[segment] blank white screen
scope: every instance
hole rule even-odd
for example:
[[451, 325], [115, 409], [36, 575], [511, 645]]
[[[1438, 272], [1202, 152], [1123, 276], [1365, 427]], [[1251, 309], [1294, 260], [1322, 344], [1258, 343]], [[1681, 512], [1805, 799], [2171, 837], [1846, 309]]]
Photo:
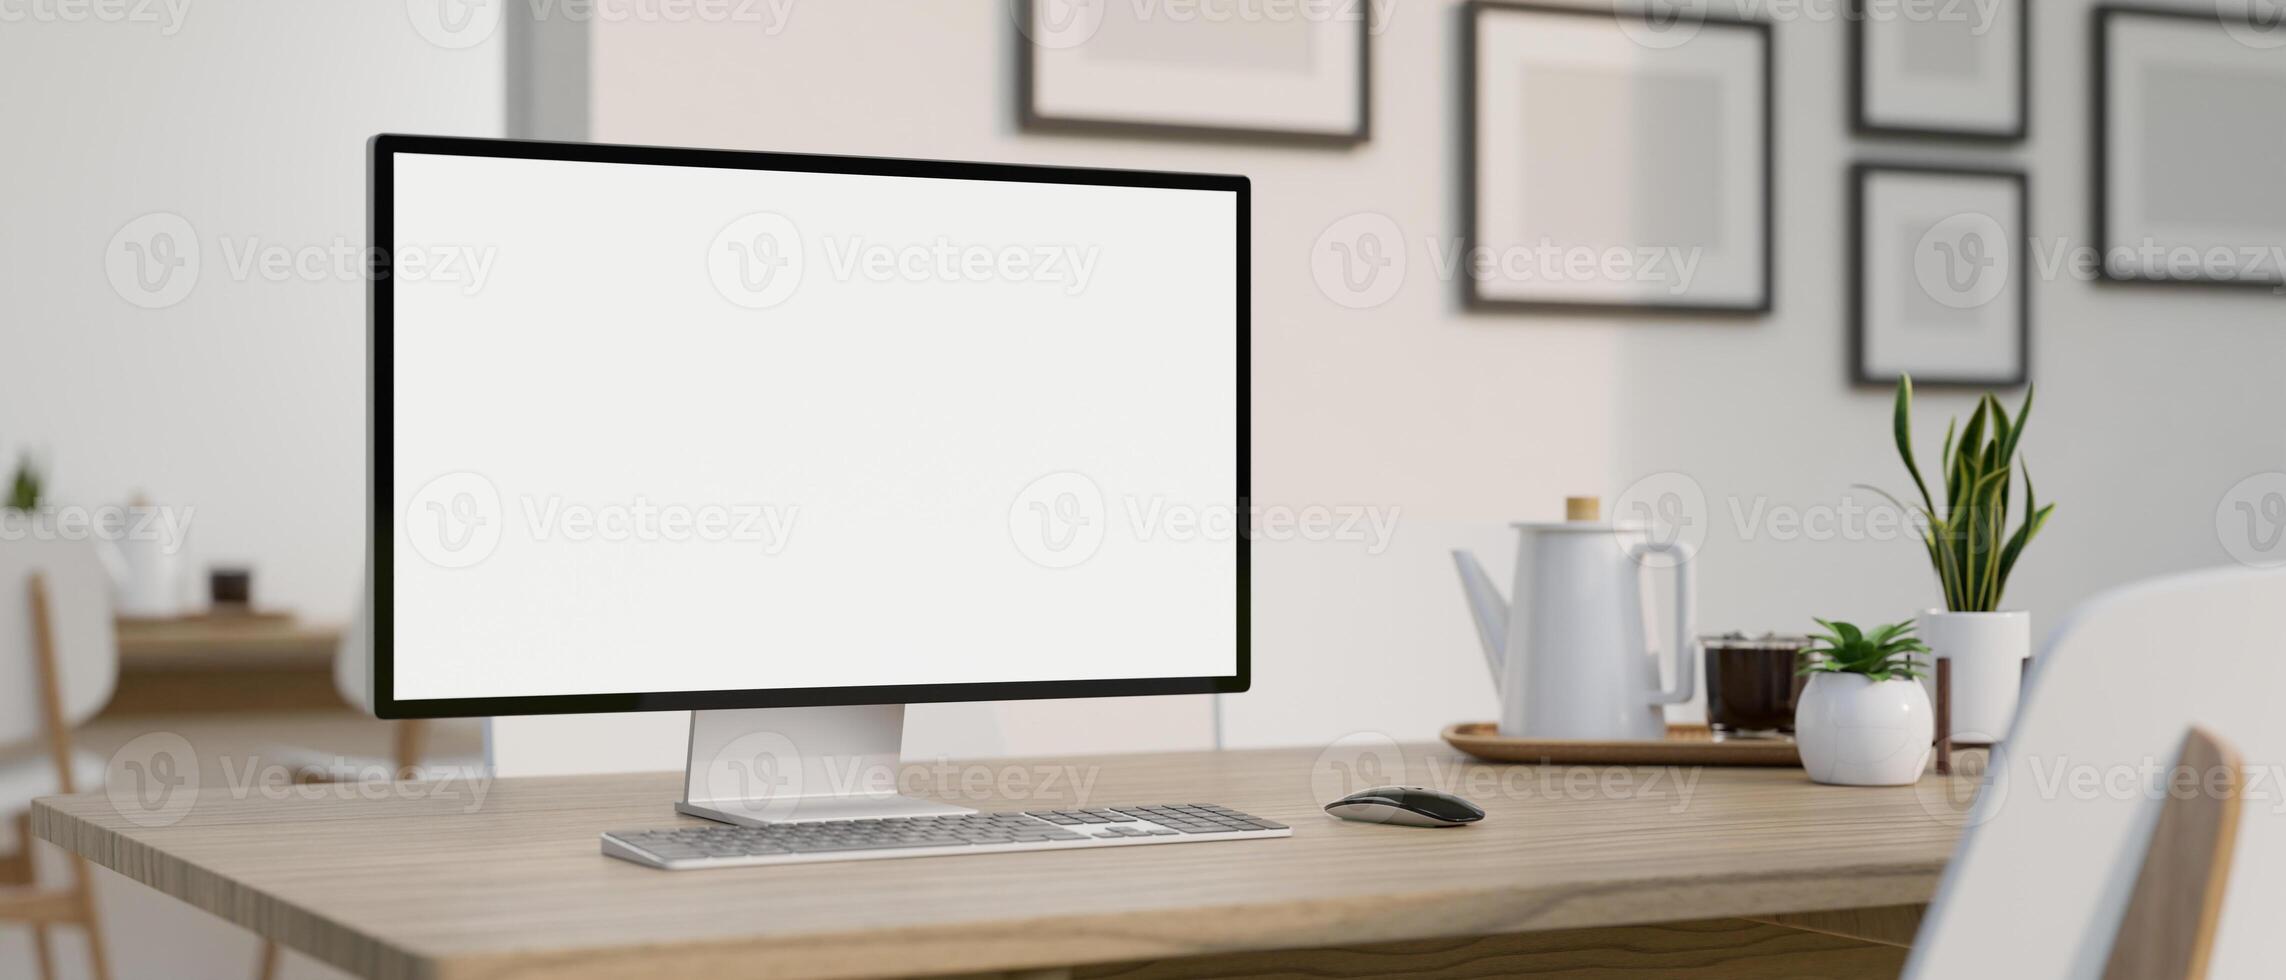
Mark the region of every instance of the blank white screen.
[[[394, 351], [392, 564], [395, 697], [408, 699], [1208, 676], [1236, 673], [1238, 374], [1235, 193], [398, 154], [394, 157]], [[758, 226], [799, 250], [799, 285], [760, 278]]]

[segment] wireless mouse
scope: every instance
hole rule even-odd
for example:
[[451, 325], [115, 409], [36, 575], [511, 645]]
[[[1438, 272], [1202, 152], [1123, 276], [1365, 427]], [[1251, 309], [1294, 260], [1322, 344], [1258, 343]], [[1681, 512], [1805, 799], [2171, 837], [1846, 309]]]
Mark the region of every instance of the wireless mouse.
[[1328, 804], [1324, 808], [1327, 813], [1348, 820], [1425, 827], [1451, 827], [1475, 822], [1484, 818], [1485, 812], [1474, 804], [1457, 796], [1420, 787], [1385, 786], [1363, 790]]

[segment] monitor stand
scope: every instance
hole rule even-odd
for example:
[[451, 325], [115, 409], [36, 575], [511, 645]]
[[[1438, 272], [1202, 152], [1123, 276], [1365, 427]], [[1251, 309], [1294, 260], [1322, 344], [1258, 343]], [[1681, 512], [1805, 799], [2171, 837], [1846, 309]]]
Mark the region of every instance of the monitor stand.
[[698, 710], [692, 713], [685, 795], [675, 808], [685, 814], [742, 826], [884, 817], [965, 814], [973, 809], [902, 795], [898, 792], [904, 705]]

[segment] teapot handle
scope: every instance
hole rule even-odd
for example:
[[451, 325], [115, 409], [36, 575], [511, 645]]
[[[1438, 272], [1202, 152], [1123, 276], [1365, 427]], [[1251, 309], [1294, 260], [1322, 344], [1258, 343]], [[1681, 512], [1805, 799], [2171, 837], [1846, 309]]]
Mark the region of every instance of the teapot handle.
[[1650, 694], [1649, 703], [1656, 705], [1688, 703], [1695, 696], [1696, 666], [1692, 654], [1697, 650], [1695, 618], [1695, 575], [1690, 563], [1692, 555], [1688, 547], [1677, 541], [1647, 541], [1636, 544], [1629, 549], [1629, 557], [1641, 566], [1651, 554], [1671, 555], [1675, 578], [1674, 640], [1668, 648], [1674, 663], [1674, 687]]

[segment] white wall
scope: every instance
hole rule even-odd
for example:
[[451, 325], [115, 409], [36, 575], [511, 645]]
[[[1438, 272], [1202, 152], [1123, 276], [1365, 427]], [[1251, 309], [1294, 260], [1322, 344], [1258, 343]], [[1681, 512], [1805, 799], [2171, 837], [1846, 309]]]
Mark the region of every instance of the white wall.
[[[1493, 709], [1445, 550], [1468, 544], [1503, 562], [1507, 519], [1553, 516], [1564, 493], [1617, 493], [1639, 475], [1680, 470], [1710, 496], [1701, 619], [1711, 628], [1794, 628], [1809, 615], [1900, 616], [1934, 597], [1926, 572], [1906, 543], [1742, 540], [1731, 507], [1832, 505], [1852, 482], [1901, 486], [1883, 434], [1887, 395], [1844, 383], [1844, 180], [1852, 159], [2023, 161], [2033, 170], [2033, 228], [2038, 235], [2085, 235], [2085, 0], [2041, 5], [2036, 25], [2033, 138], [2021, 148], [1853, 141], [1846, 132], [1846, 34], [1836, 22], [1779, 25], [1779, 295], [1773, 316], [1717, 323], [1465, 313], [1420, 252], [1459, 227], [1458, 5], [1399, 2], [1375, 42], [1375, 139], [1352, 150], [1018, 133], [1014, 108], [1015, 30], [996, 2], [792, 4], [782, 31], [767, 23], [597, 22], [574, 74], [592, 86], [587, 136], [601, 140], [1246, 172], [1256, 180], [1257, 490], [1266, 501], [1395, 508], [1403, 519], [1385, 553], [1348, 543], [1261, 545], [1257, 562], [1256, 691], [1226, 704], [1231, 744], [1317, 740], [1365, 727], [1415, 737]], [[171, 38], [158, 25], [19, 23], [0, 31], [1, 120], [26, 149], [0, 158], [11, 200], [0, 256], [11, 270], [0, 391], [0, 454], [30, 442], [51, 451], [61, 500], [111, 502], [138, 490], [196, 508], [194, 548], [208, 557], [254, 560], [265, 597], [320, 615], [344, 616], [357, 573], [363, 447], [339, 436], [361, 423], [360, 283], [231, 281], [216, 239], [303, 245], [362, 240], [362, 138], [377, 130], [496, 133], [503, 109], [500, 37], [462, 52], [423, 44], [400, 6], [259, 2], [195, 5]], [[2021, 570], [2012, 595], [2045, 623], [2095, 587], [2157, 571], [2224, 561], [2212, 515], [2228, 487], [2286, 456], [2272, 374], [2286, 348], [2277, 300], [2256, 294], [2051, 283], [2035, 291], [2035, 375], [2044, 392], [2026, 450], [2059, 516]], [[182, 213], [199, 229], [209, 263], [191, 297], [161, 312], [136, 309], [111, 292], [98, 258], [122, 223], [154, 209]], [[1383, 307], [1349, 311], [1321, 295], [1310, 275], [1310, 246], [1329, 223], [1362, 210], [1390, 216], [1414, 245], [1405, 286]], [[1120, 723], [1152, 730], [1145, 744], [1195, 744], [1213, 724], [1202, 706], [1138, 707]], [[1926, 397], [1928, 439], [1965, 398]]]
[[[1600, 492], [1609, 500], [1647, 474], [1682, 472], [1706, 493], [1701, 623], [1711, 629], [1801, 629], [1812, 615], [1899, 619], [1937, 599], [1931, 576], [1908, 540], [1809, 540], [1740, 526], [1739, 514], [1840, 506], [1853, 482], [1902, 489], [1887, 431], [1888, 392], [1846, 382], [1846, 168], [1854, 159], [2022, 164], [2032, 171], [2034, 234], [2086, 240], [2086, 0], [2040, 3], [2035, 12], [2032, 140], [2021, 148], [1855, 140], [1847, 131], [1845, 25], [1826, 17], [1778, 24], [1778, 291], [1775, 314], [1751, 319], [1607, 318], [1465, 313], [1422, 254], [1458, 229], [1460, 13], [1457, 3], [1397, 3], [1374, 44], [1374, 139], [1349, 150], [1018, 133], [1014, 120], [1015, 33], [1001, 2], [799, 5], [775, 34], [764, 24], [609, 23], [593, 27], [591, 137], [597, 140], [1245, 172], [1255, 179], [1256, 484], [1264, 500], [1400, 508], [1404, 521], [1392, 547], [1377, 556], [1346, 544], [1262, 545], [1257, 562], [1256, 691], [1226, 704], [1229, 744], [1302, 742], [1364, 729], [1425, 738], [1449, 720], [1491, 717], [1492, 702], [1445, 551], [1476, 545], [1497, 568], [1509, 552], [1504, 520], [1553, 517], [1562, 494]], [[2034, 292], [2034, 377], [2042, 392], [2025, 451], [2058, 516], [2022, 566], [2010, 596], [2045, 624], [2098, 587], [2167, 570], [2224, 562], [2213, 513], [2231, 485], [2286, 458], [2275, 375], [2286, 347], [2278, 298], [2235, 291], [2118, 288], [2057, 280]], [[1330, 222], [1362, 210], [1393, 218], [1412, 244], [1407, 283], [1386, 306], [1355, 312], [1328, 302], [1309, 277], [1310, 246]], [[1967, 412], [1969, 395], [1925, 393], [1920, 419], [1932, 455], [1946, 415]]]
[[[1502, 547], [1501, 520], [1560, 515], [1563, 494], [1594, 491], [1609, 470], [1619, 333], [1604, 324], [1540, 325], [1459, 313], [1454, 291], [1415, 257], [1401, 292], [1377, 310], [1338, 307], [1313, 283], [1309, 250], [1327, 225], [1362, 209], [1390, 216], [1415, 240], [1455, 228], [1457, 22], [1449, 4], [1401, 4], [1375, 47], [1375, 138], [1352, 150], [1019, 133], [1014, 106], [1015, 30], [1004, 2], [797, 4], [780, 32], [764, 24], [599, 23], [592, 28], [590, 136], [593, 140], [1246, 173], [1254, 179], [1255, 489], [1263, 502], [1396, 509], [1401, 520], [1391, 546], [1374, 556], [1364, 543], [1258, 544], [1255, 568], [1255, 691], [1226, 701], [1228, 745], [1322, 740], [1364, 727], [1422, 738], [1450, 720], [1493, 716], [1493, 701], [1445, 549], [1457, 543]], [[1159, 724], [1203, 733], [1204, 717], [1169, 707]], [[1039, 706], [1025, 706], [1009, 728], [1028, 731]]]
[[[223, 247], [364, 244], [364, 140], [380, 130], [498, 135], [504, 110], [498, 40], [455, 51], [430, 44], [410, 26], [405, 4], [246, 0], [181, 4], [118, 5], [122, 11], [157, 11], [161, 21], [47, 20], [34, 11], [69, 5], [8, 4], [0, 38], [0, 131], [8, 134], [0, 170], [0, 388], [0, 471], [13, 472], [17, 450], [30, 446], [48, 453], [56, 502], [87, 506], [123, 502], [134, 492], [191, 511], [193, 558], [252, 562], [260, 600], [319, 618], [347, 619], [363, 568], [365, 289], [354, 276], [280, 282], [232, 275]], [[252, 974], [259, 947], [254, 935], [106, 871], [96, 885], [115, 976], [241, 979]], [[106, 278], [105, 251], [124, 224], [154, 210], [182, 215], [200, 240], [202, 268], [193, 290], [174, 306], [151, 311], [128, 304]], [[0, 927], [0, 976], [28, 976], [32, 961], [27, 929]], [[78, 929], [57, 932], [63, 977], [85, 976]], [[290, 954], [286, 977], [341, 975]]]
[[[1616, 484], [1669, 470], [1689, 475], [1703, 487], [1710, 507], [1701, 573], [1703, 622], [1714, 628], [1803, 630], [1811, 615], [1894, 620], [1942, 601], [1920, 546], [1905, 540], [1810, 541], [1742, 527], [1736, 514], [1839, 505], [1857, 483], [1903, 494], [1910, 483], [1888, 439], [1892, 391], [1851, 387], [1847, 378], [1847, 167], [1858, 160], [2024, 167], [2030, 174], [2030, 231], [2044, 241], [2090, 242], [2088, 0], [2035, 0], [2031, 133], [2026, 144], [1991, 149], [1934, 142], [1848, 139], [1846, 74], [1849, 44], [1839, 24], [1785, 23], [1778, 27], [1778, 309], [1765, 320], [1734, 325], [1616, 323], [1627, 395], [1619, 400]], [[2229, 563], [2215, 524], [2230, 488], [2253, 473], [2286, 470], [2286, 390], [2277, 385], [2286, 347], [2286, 298], [2244, 289], [2100, 284], [2066, 279], [2033, 283], [2032, 377], [2038, 396], [2022, 450], [2044, 501], [2057, 502], [2057, 513], [2012, 577], [2007, 604], [2034, 612], [2036, 636], [2044, 636], [2073, 604], [2106, 587], [2164, 572]], [[1974, 394], [1920, 392], [1916, 422], [1924, 470], [1932, 474], [1947, 418], [1971, 412]], [[2212, 3], [2182, 2], [2180, 8], [2212, 13]], [[2001, 393], [2012, 414], [2023, 392]]]
[[[365, 491], [364, 285], [323, 269], [315, 279], [234, 275], [231, 259], [256, 249], [364, 246], [364, 141], [381, 130], [497, 136], [504, 108], [499, 39], [458, 50], [432, 45], [413, 29], [404, 4], [247, 0], [177, 3], [178, 21], [163, 3], [118, 6], [157, 12], [159, 23], [43, 20], [29, 12], [71, 5], [10, 4], [29, 18], [0, 25], [0, 130], [10, 134], [0, 173], [7, 201], [0, 267], [7, 269], [0, 337], [0, 470], [11, 474], [20, 448], [44, 450], [59, 504], [118, 504], [138, 493], [190, 512], [192, 560], [252, 563], [259, 601], [327, 619], [346, 620], [360, 579]], [[104, 262], [115, 232], [148, 212], [173, 212], [190, 223], [200, 246], [201, 269], [190, 293], [166, 309], [139, 309], [113, 290]]]

